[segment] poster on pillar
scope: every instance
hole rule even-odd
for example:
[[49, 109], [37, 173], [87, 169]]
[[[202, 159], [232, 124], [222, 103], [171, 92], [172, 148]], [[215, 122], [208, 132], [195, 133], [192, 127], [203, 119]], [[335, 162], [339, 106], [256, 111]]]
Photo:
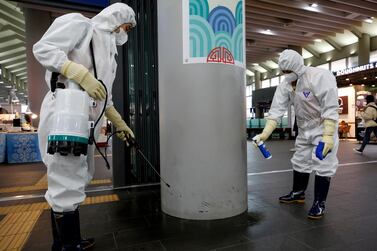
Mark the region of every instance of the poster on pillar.
[[183, 12], [183, 64], [210, 63], [228, 64], [245, 67], [245, 29], [244, 0], [182, 0]]

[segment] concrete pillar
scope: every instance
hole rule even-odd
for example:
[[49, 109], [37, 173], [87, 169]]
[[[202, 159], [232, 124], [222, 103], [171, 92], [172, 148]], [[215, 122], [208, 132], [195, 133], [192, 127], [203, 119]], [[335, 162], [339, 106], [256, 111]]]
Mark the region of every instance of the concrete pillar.
[[183, 64], [183, 42], [182, 3], [187, 1], [158, 0], [159, 90], [161, 175], [170, 184], [171, 188], [161, 184], [161, 200], [163, 212], [173, 216], [188, 219], [199, 219], [204, 220], [225, 218], [241, 214], [247, 210], [247, 191], [245, 107], [245, 76], [244, 69], [233, 65], [215, 64]]
[[255, 71], [255, 90], [261, 89], [261, 73], [259, 71]]
[[[48, 87], [45, 80], [45, 69], [39, 63], [35, 58], [32, 51], [33, 46], [43, 35], [50, 25], [51, 20], [49, 12], [32, 9], [24, 8], [25, 21], [26, 41], [27, 65], [28, 83], [27, 81], [29, 107], [32, 112], [39, 115], [42, 102], [45, 95], [48, 91]], [[32, 125], [37, 126], [39, 122], [39, 118], [34, 120]]]
[[361, 38], [359, 38], [358, 47], [358, 64], [360, 65], [364, 65], [369, 63], [370, 55], [370, 35], [365, 33], [363, 33]]

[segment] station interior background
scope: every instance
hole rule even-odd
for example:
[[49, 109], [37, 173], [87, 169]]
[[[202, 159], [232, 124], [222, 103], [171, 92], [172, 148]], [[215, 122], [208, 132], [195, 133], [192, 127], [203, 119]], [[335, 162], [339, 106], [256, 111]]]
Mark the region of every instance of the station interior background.
[[[377, 135], [373, 136], [365, 154], [357, 157], [351, 150], [362, 141], [365, 129], [361, 115], [365, 108], [367, 95], [377, 96], [377, 0], [297, 0], [293, 1], [273, 0], [245, 0], [246, 37], [245, 42], [246, 54], [245, 117], [248, 163], [249, 213], [228, 221], [198, 222], [177, 219], [163, 214], [160, 209], [159, 184], [158, 176], [148, 169], [148, 164], [133, 150], [128, 150], [114, 139], [107, 142], [106, 130], [110, 127], [106, 122], [102, 125], [101, 148], [108, 146], [108, 159], [111, 164], [110, 170], [104, 169], [105, 160], [96, 152], [96, 173], [94, 179], [87, 189], [89, 195], [82, 210], [86, 213], [83, 229], [97, 237], [99, 244], [96, 250], [376, 250], [377, 243], [374, 239], [377, 232], [375, 224], [377, 219], [375, 189], [377, 154]], [[31, 58], [31, 47], [53, 19], [68, 12], [78, 11], [91, 18], [100, 8], [76, 5], [73, 0], [60, 6], [60, 1], [42, 1], [24, 0], [16, 1], [0, 0], [0, 250], [48, 250], [50, 239], [42, 236], [49, 235], [47, 207], [43, 199], [47, 186], [46, 168], [40, 159], [37, 134], [41, 101], [48, 89], [44, 82], [36, 86], [31, 83], [42, 79], [41, 71]], [[291, 185], [289, 149], [294, 147], [294, 112], [292, 106], [281, 120], [268, 145], [274, 157], [272, 161], [266, 163], [250, 142], [252, 137], [263, 130], [276, 87], [283, 81], [284, 77], [278, 66], [279, 53], [287, 48], [295, 50], [303, 56], [305, 65], [329, 70], [336, 76], [339, 92], [339, 118], [341, 145], [338, 154], [342, 168], [334, 183], [334, 191], [329, 194], [333, 202], [326, 219], [321, 223], [307, 223], [302, 211], [276, 206], [276, 198], [284, 189], [288, 191]], [[121, 105], [127, 121], [139, 134], [147, 156], [158, 170], [160, 166], [158, 124], [159, 115], [158, 106], [148, 110], [156, 100], [158, 82], [157, 77], [157, 14], [156, 1], [130, 1], [125, 1], [145, 16], [128, 43], [121, 51], [123, 63], [119, 64], [129, 85], [120, 90], [118, 99], [125, 97]], [[26, 32], [36, 25], [26, 21], [39, 19], [42, 24], [39, 33]], [[103, 231], [90, 221], [97, 218]], [[8, 224], [21, 226], [12, 233]], [[145, 70], [154, 74], [149, 80], [145, 76]], [[265, 172], [277, 173], [274, 177], [264, 176]], [[26, 147], [18, 144], [23, 140], [28, 142]], [[148, 94], [140, 98], [138, 90]], [[97, 216], [98, 210], [103, 210], [105, 215]], [[9, 217], [18, 211], [23, 215]], [[144, 51], [147, 57], [138, 57]], [[147, 41], [139, 48], [140, 41]], [[126, 187], [132, 190], [119, 190]], [[126, 203], [119, 206], [119, 201]]]

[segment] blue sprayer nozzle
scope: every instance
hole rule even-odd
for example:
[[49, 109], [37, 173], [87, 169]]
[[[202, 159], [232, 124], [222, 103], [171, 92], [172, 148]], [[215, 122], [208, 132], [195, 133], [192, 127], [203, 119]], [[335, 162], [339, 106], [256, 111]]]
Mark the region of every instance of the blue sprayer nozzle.
[[258, 143], [257, 144], [258, 147], [265, 159], [271, 159], [272, 157], [271, 153], [267, 150], [265, 145], [263, 141], [261, 141]]

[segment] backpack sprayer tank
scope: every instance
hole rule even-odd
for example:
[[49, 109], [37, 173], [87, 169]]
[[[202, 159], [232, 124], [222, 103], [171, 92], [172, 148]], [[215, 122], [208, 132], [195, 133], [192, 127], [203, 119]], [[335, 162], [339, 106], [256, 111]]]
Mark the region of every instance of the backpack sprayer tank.
[[52, 128], [48, 137], [48, 147], [47, 152], [50, 154], [60, 153], [63, 157], [73, 153], [74, 156], [87, 155], [88, 144], [91, 144], [91, 133], [94, 126], [94, 122], [89, 120], [89, 110], [90, 106], [95, 106], [95, 102], [91, 99], [86, 91], [82, 90], [78, 84], [73, 81], [69, 80], [64, 89], [57, 87], [54, 93], [55, 99], [55, 112], [52, 119]]

